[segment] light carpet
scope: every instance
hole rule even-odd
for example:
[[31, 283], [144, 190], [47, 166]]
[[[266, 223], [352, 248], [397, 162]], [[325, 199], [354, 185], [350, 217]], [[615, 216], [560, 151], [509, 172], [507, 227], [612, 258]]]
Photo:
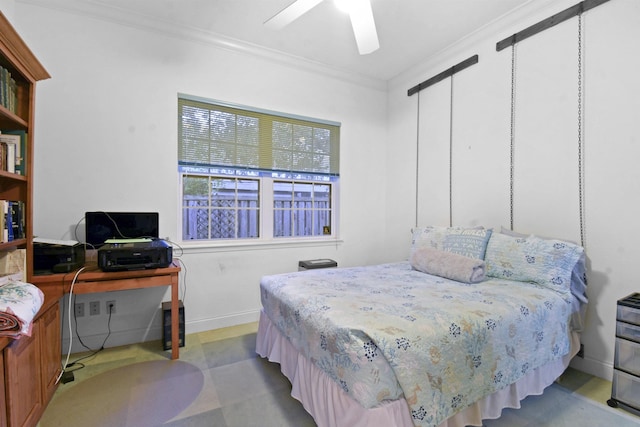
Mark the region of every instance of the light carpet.
[[[295, 427], [316, 426], [312, 418], [304, 410], [301, 404], [289, 395], [291, 388], [289, 382], [279, 371], [279, 365], [268, 362], [255, 354], [255, 325], [250, 325], [248, 330], [240, 330], [238, 335], [213, 332], [186, 335], [186, 346], [180, 350], [180, 360], [169, 361], [169, 352], [162, 351], [160, 341], [107, 349], [84, 363], [86, 367], [77, 371], [73, 382], [60, 385], [53, 399], [40, 422], [39, 427], [55, 427], [60, 426], [127, 427], [157, 426], [186, 427], [210, 426], [215, 427]], [[485, 420], [485, 427], [596, 426], [640, 427], [640, 418], [621, 410], [608, 407], [605, 399], [601, 402], [589, 399], [574, 391], [592, 382], [592, 377], [569, 368], [561, 382], [564, 386], [553, 384], [540, 396], [531, 396], [522, 401], [521, 409], [506, 409], [499, 420]], [[605, 390], [600, 392], [600, 397], [607, 394], [605, 381]]]
[[604, 403], [599, 403], [574, 393], [555, 383], [554, 383], [539, 396], [530, 396], [523, 400], [519, 409], [505, 409], [499, 419], [484, 421], [484, 427], [574, 427], [578, 426], [591, 427], [636, 427], [640, 425], [640, 419], [619, 409], [610, 408]]
[[170, 361], [156, 360], [136, 363], [106, 371], [82, 382], [59, 395], [54, 406], [68, 408], [67, 414], [60, 420], [51, 420], [52, 425], [105, 426], [158, 426], [178, 415], [194, 402], [203, 388], [204, 374], [197, 366], [181, 361]]

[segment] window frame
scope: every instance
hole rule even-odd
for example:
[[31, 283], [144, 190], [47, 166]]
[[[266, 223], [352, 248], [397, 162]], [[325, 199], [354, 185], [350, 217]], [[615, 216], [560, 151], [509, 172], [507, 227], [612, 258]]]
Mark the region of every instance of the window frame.
[[[179, 222], [178, 239], [184, 247], [197, 248], [206, 248], [255, 247], [269, 245], [278, 246], [323, 245], [333, 245], [340, 241], [339, 236], [339, 218], [340, 182], [339, 173], [322, 174], [324, 173], [269, 170], [253, 171], [242, 166], [200, 165], [191, 167], [182, 165], [178, 154], [178, 194], [179, 199], [178, 214]], [[259, 183], [259, 237], [254, 238], [202, 239], [184, 240], [183, 232], [184, 222], [184, 175], [194, 176], [199, 175], [208, 177], [257, 179]], [[330, 193], [329, 204], [331, 233], [327, 235], [291, 236], [274, 237], [274, 185], [276, 181], [282, 182], [330, 185]], [[277, 117], [286, 118], [324, 125], [338, 126], [338, 140], [339, 138], [340, 123], [233, 104], [225, 102], [182, 94], [178, 94], [178, 100], [183, 99], [219, 106], [264, 114], [270, 114]], [[227, 173], [219, 174], [215, 172], [223, 169], [230, 170], [249, 172], [251, 176], [245, 176]], [[178, 123], [178, 133], [177, 138], [180, 151], [181, 137], [180, 130], [182, 125]], [[203, 173], [201, 169], [209, 169]], [[339, 163], [339, 149], [337, 159]], [[178, 108], [178, 114], [182, 111]], [[179, 123], [182, 118], [178, 117]]]
[[[179, 229], [179, 240], [182, 245], [190, 247], [217, 247], [236, 246], [240, 247], [251, 246], [274, 245], [278, 246], [297, 245], [303, 243], [327, 243], [332, 245], [342, 241], [339, 237], [339, 214], [336, 207], [340, 198], [338, 181], [327, 182], [296, 180], [290, 182], [318, 183], [331, 185], [331, 211], [330, 215], [331, 221], [331, 235], [277, 237], [273, 236], [273, 219], [274, 215], [273, 202], [273, 182], [278, 181], [290, 181], [279, 177], [266, 177], [256, 178], [260, 182], [259, 187], [260, 209], [259, 220], [261, 233], [258, 238], [212, 239], [202, 239], [184, 240], [182, 231], [183, 221], [183, 179], [185, 175], [193, 176], [198, 174], [179, 172], [179, 209], [178, 216], [180, 220]], [[201, 174], [205, 177], [229, 177], [231, 176]], [[271, 209], [264, 210], [263, 206], [268, 204]]]

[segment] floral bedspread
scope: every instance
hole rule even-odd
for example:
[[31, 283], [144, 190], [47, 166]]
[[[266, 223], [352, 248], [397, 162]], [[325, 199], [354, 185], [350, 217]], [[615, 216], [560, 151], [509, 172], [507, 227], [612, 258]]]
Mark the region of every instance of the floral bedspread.
[[571, 296], [534, 284], [496, 279], [474, 284], [466, 284], [412, 270], [407, 262], [366, 267], [323, 269], [262, 277], [260, 287], [264, 312], [294, 346], [341, 386], [343, 390], [365, 407], [374, 407], [385, 401], [405, 397], [415, 424], [421, 426], [435, 426], [474, 402], [514, 382], [530, 371], [570, 352], [569, 325], [571, 313]]

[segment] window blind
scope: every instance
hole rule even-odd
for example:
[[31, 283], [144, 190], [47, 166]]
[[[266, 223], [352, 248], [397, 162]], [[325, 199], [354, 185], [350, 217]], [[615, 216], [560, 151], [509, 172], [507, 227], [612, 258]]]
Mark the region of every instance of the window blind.
[[178, 97], [178, 160], [180, 165], [215, 166], [334, 175], [339, 175], [339, 143], [340, 125], [335, 123], [230, 105], [207, 100]]

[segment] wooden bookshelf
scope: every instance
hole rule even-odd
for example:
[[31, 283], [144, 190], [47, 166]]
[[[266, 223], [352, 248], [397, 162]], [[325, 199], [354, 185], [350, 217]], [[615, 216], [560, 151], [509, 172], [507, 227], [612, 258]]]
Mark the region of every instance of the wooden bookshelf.
[[12, 242], [0, 243], [0, 250], [19, 248], [26, 250], [26, 266], [25, 277], [28, 281], [33, 275], [33, 248], [32, 244], [33, 236], [33, 153], [35, 94], [36, 82], [42, 80], [50, 78], [49, 74], [24, 42], [4, 15], [0, 11], [0, 65], [15, 83], [15, 100], [10, 103], [2, 102], [7, 96], [0, 97], [0, 132], [22, 131], [26, 133], [24, 148], [24, 175], [4, 171], [0, 171], [0, 200], [24, 201], [25, 205], [25, 235], [23, 239], [19, 239]]
[[[24, 162], [22, 174], [0, 170], [0, 200], [21, 201], [24, 205], [24, 237], [0, 243], [0, 253], [20, 248], [25, 251], [26, 263], [24, 277], [29, 282], [33, 275], [33, 177], [35, 86], [38, 81], [51, 77], [24, 42], [4, 15], [0, 12], [0, 85], [0, 106], [0, 133], [23, 132], [22, 158]], [[0, 338], [0, 362], [2, 366], [0, 378], [0, 426], [36, 426], [56, 387], [56, 379], [60, 371], [60, 322], [59, 301], [46, 301], [33, 322], [31, 336], [25, 336], [18, 340]], [[10, 92], [5, 92], [10, 83]]]

